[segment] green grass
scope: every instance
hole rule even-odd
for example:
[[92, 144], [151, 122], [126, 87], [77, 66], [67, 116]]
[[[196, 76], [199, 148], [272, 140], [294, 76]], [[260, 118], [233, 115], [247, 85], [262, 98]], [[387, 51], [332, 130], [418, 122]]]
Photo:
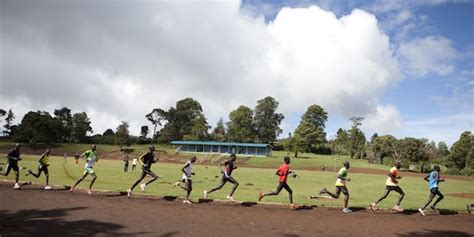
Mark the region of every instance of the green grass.
[[[254, 162], [261, 162], [273, 168], [251, 168], [241, 167], [234, 172], [234, 177], [241, 183], [234, 196], [236, 200], [245, 201], [256, 201], [259, 192], [273, 191], [278, 183], [277, 177], [274, 173], [282, 159], [275, 159], [275, 161], [261, 161], [256, 158]], [[289, 184], [293, 190], [295, 202], [301, 204], [314, 204], [320, 206], [342, 206], [342, 197], [338, 200], [307, 200], [307, 195], [317, 193], [321, 188], [326, 187], [330, 190], [334, 190], [335, 177], [333, 172], [296, 171], [300, 176], [295, 179], [289, 179]], [[349, 172], [349, 176], [353, 180], [347, 184], [350, 192], [350, 207], [365, 207], [382, 195], [385, 186], [386, 175], [353, 174]], [[94, 189], [123, 191], [129, 188], [140, 175], [140, 169], [135, 173], [123, 173], [123, 161], [109, 160], [99, 160], [94, 169], [98, 176]], [[170, 185], [181, 178], [180, 168], [182, 164], [163, 163], [157, 162], [152, 169], [164, 177], [148, 186], [146, 194], [159, 195], [171, 195], [184, 196], [184, 191], [178, 188], [172, 189]], [[474, 201], [470, 199], [454, 197], [445, 194], [457, 192], [474, 193], [474, 182], [470, 181], [449, 180], [441, 185], [441, 189], [446, 198], [437, 207], [444, 209], [463, 210], [467, 204]], [[400, 184], [406, 193], [405, 199], [401, 207], [413, 209], [419, 208], [426, 200], [429, 195], [426, 181], [419, 177], [404, 177]], [[209, 166], [195, 165], [194, 171], [198, 174], [193, 177], [194, 187], [192, 198], [201, 198], [203, 190], [209, 189], [219, 184], [221, 174], [216, 166]], [[76, 181], [67, 176], [63, 168], [64, 159], [60, 157], [51, 157], [50, 175], [50, 183], [58, 185], [71, 185]], [[73, 159], [69, 158], [65, 165], [66, 169], [75, 179], [82, 175], [84, 162], [75, 165]], [[24, 156], [20, 166], [36, 170], [38, 156]], [[263, 201], [271, 202], [288, 203], [287, 194], [284, 189], [279, 196], [267, 197]], [[223, 189], [211, 194], [209, 198], [223, 199], [229, 193], [231, 186], [227, 184]], [[22, 170], [20, 180], [44, 184], [44, 175], [38, 179], [30, 176], [25, 176], [26, 170]], [[384, 208], [389, 208], [393, 206], [398, 195], [393, 193], [379, 205]], [[306, 163], [306, 159], [293, 159], [292, 168]], [[91, 178], [87, 178], [79, 187], [84, 189], [88, 187]], [[10, 180], [14, 179], [13, 172], [6, 178]], [[138, 186], [134, 193], [140, 193]], [[320, 159], [315, 159], [319, 162], [326, 164]], [[6, 162], [3, 158], [0, 162]]]

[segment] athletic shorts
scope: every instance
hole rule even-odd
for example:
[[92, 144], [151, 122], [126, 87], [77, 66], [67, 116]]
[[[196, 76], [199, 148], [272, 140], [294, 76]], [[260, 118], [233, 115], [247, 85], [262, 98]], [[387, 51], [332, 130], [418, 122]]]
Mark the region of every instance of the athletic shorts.
[[390, 191], [394, 191], [400, 193], [400, 194], [404, 192], [403, 191], [399, 186], [386, 186], [386, 189]]
[[48, 165], [41, 164], [38, 166], [38, 170], [43, 171], [47, 176], [49, 172], [48, 169]]
[[84, 175], [87, 174], [94, 174], [95, 173], [93, 169], [93, 167], [85, 167], [85, 169], [83, 173]]
[[19, 171], [18, 161], [16, 160], [8, 159], [5, 169], [5, 170], [12, 169], [16, 172], [20, 172]]
[[345, 195], [349, 195], [347, 194], [349, 193], [348, 190], [346, 186], [336, 186], [336, 192], [340, 191], [341, 192]]
[[435, 188], [431, 188], [430, 191], [432, 194], [439, 195], [440, 193], [439, 188], [437, 187], [433, 187]]
[[150, 168], [148, 168], [142, 167], [142, 176], [150, 175], [153, 176], [153, 173]]

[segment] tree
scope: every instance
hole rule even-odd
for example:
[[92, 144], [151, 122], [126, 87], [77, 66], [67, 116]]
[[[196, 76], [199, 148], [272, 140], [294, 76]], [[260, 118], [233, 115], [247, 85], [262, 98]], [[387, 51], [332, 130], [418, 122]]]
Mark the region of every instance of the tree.
[[[193, 132], [193, 128], [197, 121], [202, 125], [201, 121], [205, 119], [202, 108], [199, 102], [191, 98], [186, 98], [181, 100], [176, 103], [176, 107], [171, 107], [167, 113], [166, 111], [165, 117], [168, 122], [160, 131], [161, 135], [161, 140], [166, 141], [177, 140], [181, 140], [185, 137], [191, 137]], [[206, 123], [207, 126], [207, 120]]]
[[6, 116], [5, 120], [6, 122], [4, 126], [3, 126], [5, 130], [3, 132], [5, 136], [10, 137], [11, 135], [11, 129], [12, 123], [15, 118], [14, 114], [12, 110], [13, 109], [9, 109], [9, 110]]
[[54, 111], [55, 119], [58, 120], [61, 124], [61, 128], [59, 132], [60, 140], [63, 141], [70, 141], [72, 136], [73, 122], [72, 118], [71, 111], [69, 108], [65, 107], [61, 108]]
[[449, 151], [448, 147], [445, 142], [441, 141], [438, 144], [438, 149], [440, 153], [440, 155], [444, 157], [449, 155], [450, 152]]
[[141, 126], [141, 130], [140, 135], [142, 138], [146, 138], [149, 132], [149, 127], [145, 125], [143, 126]]
[[321, 106], [317, 105], [311, 105], [303, 115], [301, 121], [299, 125], [296, 129], [294, 133], [294, 137], [298, 138], [302, 143], [304, 140], [306, 151], [312, 151], [315, 146], [323, 144], [326, 140], [325, 123], [328, 119], [327, 114]]
[[111, 129], [110, 128], [106, 130], [103, 134], [103, 136], [115, 136], [115, 132]]
[[116, 143], [117, 145], [121, 146], [125, 145], [129, 145], [129, 126], [128, 122], [124, 121], [122, 121], [120, 125], [117, 128], [115, 133]]
[[59, 136], [59, 132], [61, 125], [57, 120], [53, 119], [49, 113], [44, 111], [36, 111], [38, 112], [29, 111], [23, 118], [16, 134], [14, 140], [22, 142], [26, 142], [34, 144], [39, 143], [52, 143], [58, 141]]
[[352, 123], [352, 127], [349, 131], [349, 151], [351, 158], [356, 158], [360, 159], [364, 157], [364, 147], [366, 140], [364, 133], [359, 129], [359, 126], [361, 126], [364, 119], [363, 117], [351, 117], [350, 119]]
[[469, 131], [464, 131], [461, 135], [458, 141], [457, 141], [452, 145], [450, 153], [448, 159], [451, 165], [459, 169], [474, 168], [474, 135]]
[[277, 140], [278, 135], [282, 132], [282, 129], [279, 127], [281, 122], [284, 118], [283, 114], [279, 113], [276, 113], [279, 103], [273, 98], [268, 96], [258, 101], [254, 111], [254, 122], [256, 134], [256, 141], [264, 143], [272, 143]]
[[158, 108], [154, 108], [149, 114], [148, 113], [145, 117], [152, 123], [153, 127], [152, 141], [154, 144], [156, 136], [156, 132], [157, 126], [162, 126], [162, 121], [165, 120], [166, 114], [167, 113], [163, 110]]
[[229, 115], [229, 121], [227, 125], [228, 128], [229, 138], [230, 141], [239, 142], [253, 142], [256, 136], [253, 124], [253, 114], [252, 110], [248, 107], [241, 105], [236, 110], [232, 111]]
[[88, 132], [92, 133], [93, 131], [91, 125], [90, 127], [91, 122], [86, 112], [79, 112], [81, 113], [77, 113], [73, 114], [72, 121], [73, 122], [72, 135], [73, 139], [71, 140], [74, 142], [85, 142], [87, 137]]
[[0, 117], [2, 117], [6, 115], [6, 111], [2, 109], [0, 109]]
[[285, 150], [289, 151], [294, 153], [294, 157], [297, 158], [299, 153], [302, 152], [304, 152], [307, 148], [307, 143], [300, 135], [296, 134], [293, 136], [291, 136], [291, 133], [290, 133], [288, 138], [283, 140], [283, 146]]
[[429, 158], [426, 147], [427, 142], [423, 139], [419, 139], [410, 137], [407, 137], [403, 139], [400, 139], [397, 145], [397, 150], [399, 158], [400, 158], [409, 162], [410, 163], [418, 163], [422, 162], [422, 170], [424, 165], [424, 164]]
[[349, 144], [350, 146], [349, 139], [349, 135], [347, 131], [342, 129], [343, 128], [339, 128], [336, 134], [336, 138], [334, 142], [335, 143], [334, 152], [338, 151], [336, 152], [339, 154], [345, 155], [349, 154]]
[[212, 132], [211, 136], [214, 141], [218, 141], [222, 142], [227, 140], [227, 135], [225, 126], [222, 118], [221, 117], [216, 126]]
[[374, 143], [375, 139], [377, 139], [378, 135], [377, 133], [374, 133], [371, 138], [371, 143]]
[[383, 164], [383, 159], [387, 157], [391, 157], [395, 158], [395, 154], [398, 140], [394, 137], [390, 135], [386, 135], [382, 136], [379, 136], [375, 138], [372, 142], [372, 151], [374, 154], [374, 158], [376, 158], [379, 164]]
[[200, 141], [204, 140], [208, 140], [209, 136], [208, 130], [210, 129], [210, 128], [204, 115], [202, 114], [203, 115], [199, 115], [198, 118], [195, 119], [194, 124], [191, 130], [191, 136], [189, 136], [190, 140]]

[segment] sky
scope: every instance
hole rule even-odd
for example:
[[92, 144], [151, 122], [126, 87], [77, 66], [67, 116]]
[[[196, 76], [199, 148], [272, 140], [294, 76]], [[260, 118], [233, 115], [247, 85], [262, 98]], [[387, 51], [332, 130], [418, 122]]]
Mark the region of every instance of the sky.
[[168, 109], [181, 99], [192, 97], [200, 102], [210, 125], [214, 126], [221, 117], [227, 122], [229, 113], [241, 104], [253, 108], [258, 100], [268, 96], [274, 97], [279, 103], [278, 112], [285, 114], [282, 137], [294, 131], [307, 107], [313, 104], [321, 105], [329, 114], [326, 131], [330, 140], [339, 128], [350, 129], [349, 117], [364, 116], [362, 129], [369, 139], [376, 131], [379, 135], [392, 134], [398, 138], [409, 137], [425, 138], [436, 142], [443, 141], [450, 145], [457, 140], [463, 131], [474, 131], [474, 1], [269, 1], [133, 1], [111, 0], [96, 1], [22, 0], [0, 0], [0, 109], [14, 109], [17, 124], [26, 112], [39, 110], [52, 112], [56, 109], [66, 106], [74, 112], [86, 111], [91, 119], [94, 133], [102, 133], [108, 128], [114, 129], [123, 121], [129, 121], [131, 133], [138, 136], [141, 125], [150, 125], [144, 116], [154, 108]]

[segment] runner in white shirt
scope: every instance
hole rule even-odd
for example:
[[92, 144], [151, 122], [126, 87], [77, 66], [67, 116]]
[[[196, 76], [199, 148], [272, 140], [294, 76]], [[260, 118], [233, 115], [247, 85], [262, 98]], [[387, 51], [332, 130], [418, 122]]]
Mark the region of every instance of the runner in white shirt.
[[191, 176], [195, 174], [192, 170], [193, 170], [192, 164], [196, 162], [196, 158], [197, 157], [193, 156], [190, 161], [187, 161], [181, 170], [183, 173], [182, 178], [182, 182], [187, 186], [182, 186], [179, 181], [172, 185], [173, 189], [177, 186], [178, 186], [187, 192], [185, 200], [183, 200], [183, 203], [187, 204], [191, 204], [190, 200], [189, 202], [189, 197], [192, 190], [192, 181]]
[[137, 162], [138, 160], [136, 156], [133, 158], [132, 165], [132, 172], [135, 172], [136, 170]]

